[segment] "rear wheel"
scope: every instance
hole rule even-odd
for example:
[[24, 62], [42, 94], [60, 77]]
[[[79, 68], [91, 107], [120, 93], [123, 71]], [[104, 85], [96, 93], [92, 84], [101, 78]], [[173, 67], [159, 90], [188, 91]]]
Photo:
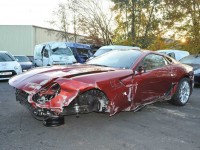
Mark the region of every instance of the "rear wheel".
[[178, 85], [176, 92], [171, 100], [172, 103], [176, 105], [181, 106], [185, 105], [188, 101], [190, 96], [191, 91], [190, 82], [189, 84], [189, 79], [185, 78], [181, 79]]

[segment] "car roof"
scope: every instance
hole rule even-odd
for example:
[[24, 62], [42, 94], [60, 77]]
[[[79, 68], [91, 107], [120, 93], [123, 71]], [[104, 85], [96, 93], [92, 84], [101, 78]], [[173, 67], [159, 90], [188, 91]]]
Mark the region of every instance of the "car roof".
[[70, 46], [74, 47], [75, 46], [79, 48], [79, 47], [82, 48], [91, 49], [90, 45], [88, 44], [77, 43], [71, 42], [61, 42], [51, 41], [53, 42], [49, 42], [38, 44], [35, 46], [40, 45], [45, 45], [50, 44], [48, 45], [57, 44], [67, 44], [65, 45]]
[[17, 56], [21, 56], [26, 57], [28, 56], [22, 55], [14, 55], [14, 57]]
[[160, 53], [157, 51], [148, 50], [144, 49], [140, 49], [141, 52], [142, 50], [143, 54], [156, 54], [161, 55], [166, 57], [170, 57], [168, 55], [161, 53]]
[[8, 51], [0, 51], [0, 53], [8, 53]]
[[193, 55], [189, 55], [183, 58], [194, 58], [195, 56], [195, 58], [199, 57], [200, 59], [200, 54], [191, 54]]
[[65, 43], [66, 42], [62, 42], [50, 41], [52, 42], [48, 42], [37, 44], [38, 45], [43, 45], [50, 44], [59, 43], [63, 44], [61, 43]]
[[107, 46], [103, 46], [98, 49], [138, 49], [138, 50], [141, 48], [137, 47], [130, 46], [116, 45], [105, 45]]
[[163, 50], [157, 50], [157, 52], [172, 52], [185, 53], [189, 54], [189, 52], [187, 51], [182, 50], [170, 49], [167, 49]]
[[77, 43], [71, 42], [66, 42], [64, 43], [68, 46], [74, 47], [87, 49], [91, 49], [90, 45], [88, 44]]

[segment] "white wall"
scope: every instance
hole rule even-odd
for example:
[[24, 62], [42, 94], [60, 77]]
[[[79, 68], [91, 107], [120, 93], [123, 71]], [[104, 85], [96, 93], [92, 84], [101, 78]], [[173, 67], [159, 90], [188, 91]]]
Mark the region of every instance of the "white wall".
[[8, 51], [14, 55], [18, 55], [23, 54], [28, 55], [32, 54], [32, 49], [33, 45], [32, 40], [33, 42], [33, 37], [32, 26], [20, 25], [0, 25], [0, 50], [3, 50]]

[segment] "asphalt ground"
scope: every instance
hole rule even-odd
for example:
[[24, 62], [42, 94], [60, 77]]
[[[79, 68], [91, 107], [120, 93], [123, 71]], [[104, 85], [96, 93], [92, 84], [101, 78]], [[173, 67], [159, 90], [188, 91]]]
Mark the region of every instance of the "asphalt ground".
[[14, 89], [8, 85], [7, 81], [0, 81], [0, 150], [200, 150], [200, 87], [195, 87], [190, 99], [186, 106], [182, 107], [174, 106], [165, 102], [159, 102], [149, 105], [140, 111], [136, 112], [121, 112], [111, 117], [107, 114], [95, 113], [80, 115], [79, 119], [74, 116], [66, 116], [64, 125], [57, 127], [45, 127], [41, 122], [34, 119], [24, 106], [20, 105], [15, 99]]

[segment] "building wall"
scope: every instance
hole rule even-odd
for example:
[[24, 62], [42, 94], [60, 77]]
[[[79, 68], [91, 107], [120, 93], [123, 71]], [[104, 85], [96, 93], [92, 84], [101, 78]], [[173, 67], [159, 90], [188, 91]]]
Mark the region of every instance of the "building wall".
[[[65, 41], [65, 39], [62, 39], [60, 35], [61, 35], [62, 32], [61, 31], [45, 28], [40, 27], [36, 26], [33, 26], [34, 33], [35, 37], [33, 38], [35, 38], [34, 43], [35, 45], [47, 42], [55, 41], [59, 41], [60, 42]], [[74, 42], [74, 36], [73, 34], [69, 34], [69, 41], [66, 42]], [[80, 42], [84, 37], [85, 36], [77, 35], [76, 42]]]
[[64, 40], [60, 38], [59, 33], [58, 31], [44, 28], [39, 27], [35, 26], [33, 26], [34, 38], [34, 45], [35, 45], [47, 42], [54, 41], [64, 41]]
[[23, 54], [24, 55], [28, 55], [32, 54], [32, 49], [33, 45], [32, 40], [33, 42], [33, 37], [32, 26], [22, 25], [1, 25], [0, 28], [0, 50], [3, 50], [8, 51], [12, 54], [15, 55], [19, 55]]
[[[59, 36], [61, 31], [55, 30], [50, 29], [36, 26], [28, 25], [0, 25], [0, 50], [7, 51], [14, 55], [33, 55], [35, 45], [52, 41], [64, 41], [64, 39], [63, 39]], [[70, 34], [69, 41], [67, 42], [74, 42], [74, 38], [73, 34]], [[79, 42], [84, 36], [79, 35], [77, 38], [77, 42]]]

